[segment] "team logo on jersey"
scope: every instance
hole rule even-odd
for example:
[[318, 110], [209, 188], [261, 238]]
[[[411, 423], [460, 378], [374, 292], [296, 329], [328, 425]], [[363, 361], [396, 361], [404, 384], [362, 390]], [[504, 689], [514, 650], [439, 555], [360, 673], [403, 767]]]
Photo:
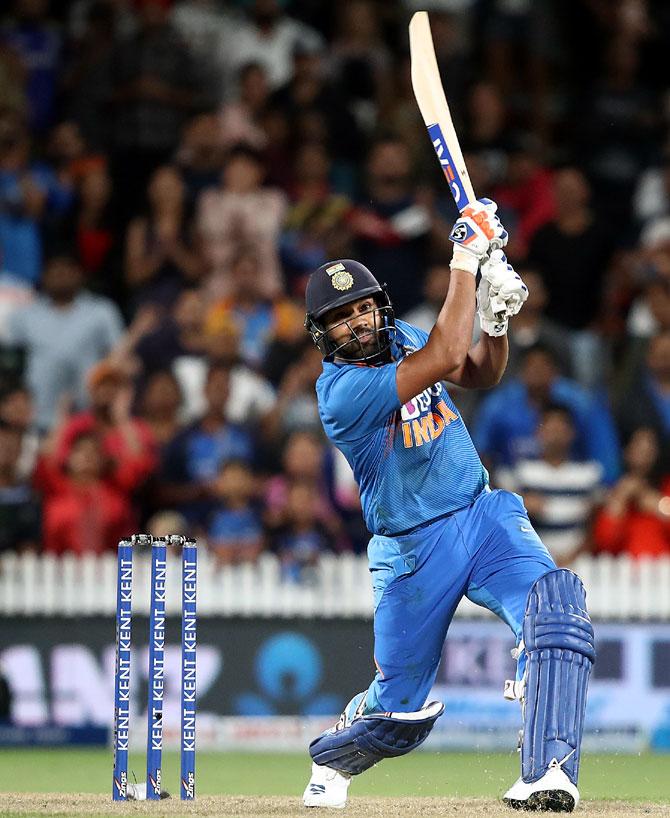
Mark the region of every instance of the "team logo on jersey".
[[425, 390], [404, 405], [401, 409], [401, 426], [404, 448], [419, 447], [430, 442], [440, 436], [448, 425], [458, 419], [458, 415], [451, 410], [443, 399], [438, 400], [434, 407], [432, 399], [438, 397], [442, 391], [442, 385], [438, 383], [432, 387]]

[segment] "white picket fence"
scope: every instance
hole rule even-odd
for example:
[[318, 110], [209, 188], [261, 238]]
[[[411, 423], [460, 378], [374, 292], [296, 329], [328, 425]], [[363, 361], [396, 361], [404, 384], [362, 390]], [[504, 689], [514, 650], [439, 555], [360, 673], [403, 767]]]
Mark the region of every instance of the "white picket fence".
[[[273, 555], [265, 554], [257, 563], [220, 568], [206, 550], [200, 549], [198, 571], [198, 615], [326, 618], [327, 617], [372, 617], [372, 596], [366, 558], [351, 555], [324, 556], [305, 585], [282, 580], [280, 563]], [[116, 603], [117, 564], [115, 555], [75, 557], [9, 553], [0, 557], [0, 615], [62, 615], [67, 616], [114, 615]], [[589, 608], [593, 618], [623, 620], [670, 620], [670, 558], [651, 560], [633, 560], [625, 558], [582, 558], [574, 567], [582, 578], [587, 590]], [[147, 556], [140, 554], [135, 559], [133, 610], [140, 614], [149, 612], [149, 564]], [[180, 613], [180, 562], [172, 555], [168, 562], [167, 611], [174, 614]], [[464, 599], [456, 616], [471, 617], [492, 616], [487, 611]]]

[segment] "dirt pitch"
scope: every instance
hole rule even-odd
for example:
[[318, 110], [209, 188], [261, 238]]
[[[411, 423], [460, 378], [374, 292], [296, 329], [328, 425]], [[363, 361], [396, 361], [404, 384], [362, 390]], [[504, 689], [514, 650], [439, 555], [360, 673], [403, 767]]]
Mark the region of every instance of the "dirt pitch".
[[[156, 803], [113, 803], [110, 798], [100, 795], [66, 794], [4, 793], [0, 795], [0, 818], [58, 816], [90, 816], [94, 818], [116, 818], [123, 816], [151, 815], [155, 818], [170, 818], [174, 816], [218, 816], [224, 818], [305, 818], [317, 813], [332, 816], [341, 815], [350, 818], [390, 818], [394, 816], [432, 818], [451, 816], [498, 818], [511, 818], [518, 813], [491, 799], [423, 798], [352, 798], [344, 811], [306, 811], [298, 798], [274, 797], [204, 796], [191, 803], [171, 799]], [[670, 816], [670, 804], [647, 804], [627, 802], [587, 801], [579, 805], [576, 816], [597, 816], [601, 818], [633, 818], [637, 816]]]

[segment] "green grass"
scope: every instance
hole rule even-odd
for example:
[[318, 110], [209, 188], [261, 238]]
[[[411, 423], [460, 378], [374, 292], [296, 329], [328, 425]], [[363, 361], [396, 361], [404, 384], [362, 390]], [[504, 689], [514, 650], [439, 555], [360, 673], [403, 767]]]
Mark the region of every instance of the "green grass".
[[[377, 796], [451, 796], [496, 797], [513, 782], [518, 774], [518, 758], [517, 754], [431, 753], [417, 752], [399, 759], [384, 762], [355, 781], [355, 794]], [[0, 791], [104, 793], [111, 789], [111, 751], [101, 750], [0, 750]], [[284, 753], [202, 753], [197, 758], [198, 790], [199, 794], [262, 795], [300, 795], [310, 770], [306, 754]], [[660, 755], [587, 755], [583, 759], [579, 786], [584, 798], [659, 801], [667, 801], [670, 794], [668, 774], [670, 758]], [[166, 752], [164, 756], [163, 781], [167, 791], [176, 792], [178, 779], [178, 753]], [[144, 780], [144, 756], [132, 756], [129, 769], [134, 770], [138, 780]]]

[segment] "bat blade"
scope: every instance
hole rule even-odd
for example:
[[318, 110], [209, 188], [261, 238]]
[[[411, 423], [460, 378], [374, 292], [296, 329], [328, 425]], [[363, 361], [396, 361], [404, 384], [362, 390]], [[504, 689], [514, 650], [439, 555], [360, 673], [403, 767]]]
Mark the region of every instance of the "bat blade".
[[414, 14], [409, 25], [409, 33], [411, 60], [411, 75], [414, 94], [429, 134], [430, 139], [449, 185], [452, 195], [457, 206], [461, 211], [476, 198], [462, 154], [440, 78], [427, 11], [419, 11]]

